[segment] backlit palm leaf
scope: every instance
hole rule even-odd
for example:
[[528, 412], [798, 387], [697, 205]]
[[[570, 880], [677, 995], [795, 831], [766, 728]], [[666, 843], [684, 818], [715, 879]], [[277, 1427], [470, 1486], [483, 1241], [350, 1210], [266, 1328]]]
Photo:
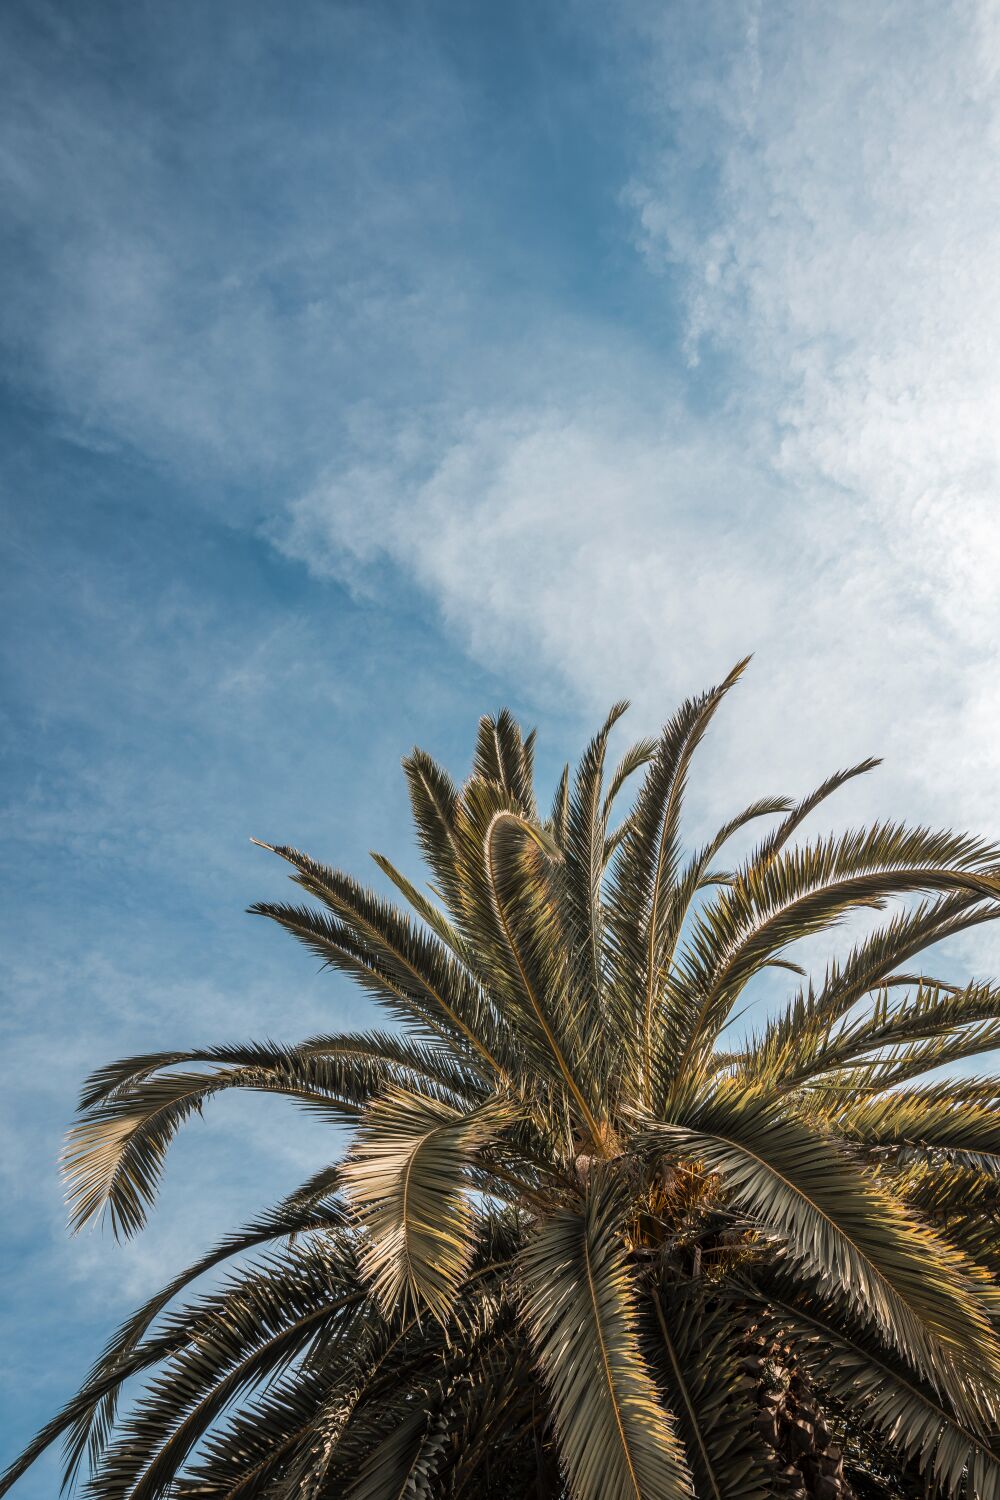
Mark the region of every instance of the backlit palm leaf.
[[734, 1084], [725, 1084], [715, 1097], [693, 1110], [688, 1123], [659, 1126], [655, 1136], [717, 1176], [736, 1202], [764, 1232], [777, 1236], [810, 1275], [824, 1277], [855, 1310], [926, 1377], [940, 1381], [955, 1403], [968, 1410], [981, 1376], [994, 1385], [1000, 1382], [1000, 1350], [986, 1309], [965, 1276], [960, 1258], [948, 1254], [946, 1244], [865, 1176], [863, 1170], [835, 1143]]
[[470, 1263], [474, 1222], [465, 1171], [477, 1151], [513, 1115], [509, 1105], [498, 1099], [464, 1116], [443, 1103], [396, 1088], [376, 1100], [365, 1114], [342, 1172], [345, 1193], [371, 1238], [362, 1256], [363, 1268], [379, 1303], [387, 1312], [401, 1302], [412, 1301], [416, 1308], [427, 1307], [439, 1320], [446, 1318]]
[[552, 1214], [529, 1242], [522, 1257], [526, 1313], [543, 1375], [551, 1395], [562, 1455], [576, 1500], [602, 1500], [611, 1495], [630, 1500], [678, 1500], [693, 1493], [684, 1455], [641, 1353], [637, 1322], [637, 1300], [620, 1235], [620, 1208], [613, 1193], [595, 1186], [582, 1209]]
[[[1000, 1048], [1000, 991], [992, 982], [944, 983], [924, 949], [1000, 915], [1000, 850], [973, 837], [887, 824], [796, 842], [803, 822], [871, 761], [837, 773], [804, 799], [762, 798], [688, 848], [680, 819], [693, 754], [742, 663], [716, 689], [683, 705], [655, 741], [639, 741], [604, 781], [609, 737], [625, 706], [617, 704], [575, 768], [567, 767], [543, 822], [534, 785], [534, 740], [505, 709], [479, 722], [471, 777], [461, 786], [420, 749], [403, 762], [428, 883], [375, 856], [394, 901], [289, 846], [276, 846], [304, 900], [254, 906], [388, 1013], [391, 1025], [358, 1033], [145, 1054], [103, 1067], [87, 1081], [65, 1159], [74, 1226], [106, 1215], [127, 1236], [143, 1226], [174, 1132], [211, 1097], [234, 1088], [290, 1099], [353, 1136], [276, 1208], [206, 1253], [136, 1312], [109, 1342], [78, 1393], [0, 1480], [3, 1495], [53, 1441], [64, 1440], [68, 1480], [85, 1471], [87, 1500], [526, 1500], [929, 1500], [1000, 1500], [1000, 1078], [946, 1075], [948, 1065]], [[884, 918], [814, 980], [793, 946], [859, 911], [883, 908]], [[766, 968], [799, 976], [779, 1013], [736, 1021], [748, 984]], [[725, 859], [726, 841], [767, 815], [779, 820], [741, 863]], [[631, 775], [646, 768], [632, 807], [618, 807]]]
[[105, 1088], [92, 1082], [87, 1094], [94, 1099], [69, 1135], [63, 1159], [73, 1226], [78, 1229], [107, 1210], [115, 1233], [128, 1237], [142, 1228], [148, 1204], [153, 1201], [169, 1143], [181, 1124], [210, 1098], [234, 1088], [284, 1097], [333, 1121], [355, 1122], [365, 1104], [391, 1081], [405, 1081], [434, 1067], [429, 1052], [391, 1039], [384, 1053], [376, 1038], [326, 1038], [319, 1043], [288, 1049], [264, 1046], [239, 1049], [220, 1048], [187, 1057], [221, 1064], [207, 1071], [174, 1071], [175, 1054], [165, 1054], [168, 1067], [156, 1072], [145, 1058], [136, 1072], [126, 1063]]

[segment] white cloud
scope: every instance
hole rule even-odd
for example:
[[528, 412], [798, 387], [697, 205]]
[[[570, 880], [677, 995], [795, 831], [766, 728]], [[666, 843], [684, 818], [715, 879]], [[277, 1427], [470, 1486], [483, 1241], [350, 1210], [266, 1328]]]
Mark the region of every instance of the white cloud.
[[[744, 365], [748, 407], [773, 418], [772, 463], [806, 497], [824, 480], [859, 498], [900, 574], [910, 574], [910, 596], [932, 611], [959, 650], [994, 649], [1000, 615], [995, 579], [1000, 569], [1000, 236], [1000, 16], [991, 4], [870, 6], [846, 0], [834, 7], [782, 7], [758, 27], [755, 7], [747, 7], [746, 43], [723, 75], [686, 89], [671, 22], [663, 23], [656, 69], [683, 109], [693, 108], [685, 129], [716, 144], [717, 189], [708, 221], [694, 226], [681, 201], [678, 153], [666, 149], [631, 186], [646, 255], [683, 271], [690, 347], [719, 345]], [[733, 14], [713, 12], [714, 34]]]
[[[994, 742], [996, 709], [961, 636], [946, 635], [919, 598], [931, 581], [925, 567], [915, 577], [904, 547], [892, 553], [882, 519], [856, 497], [819, 489], [807, 507], [742, 441], [671, 410], [656, 432], [629, 418], [576, 410], [510, 417], [483, 416], [467, 423], [424, 478], [406, 458], [328, 478], [293, 505], [281, 545], [315, 567], [349, 578], [387, 556], [421, 583], [472, 655], [520, 674], [536, 701], [560, 688], [592, 717], [623, 691], [633, 697], [639, 720], [652, 725], [682, 693], [705, 686], [749, 649], [758, 652], [750, 680], [737, 697], [709, 779], [712, 797], [798, 788], [833, 765], [882, 751], [893, 763], [888, 788], [896, 806], [939, 818], [1000, 825]], [[884, 778], [870, 806], [887, 804]]]
[[[421, 582], [472, 654], [519, 671], [538, 688], [562, 683], [589, 712], [626, 690], [649, 719], [753, 649], [759, 658], [736, 712], [730, 745], [716, 750], [712, 789], [794, 781], [870, 751], [891, 761], [876, 790], [855, 792], [854, 803], [1000, 831], [1000, 704], [995, 689], [1000, 560], [1000, 179], [994, 170], [1000, 126], [1000, 18], [987, 6], [871, 6], [849, 0], [834, 7], [745, 8], [676, 6], [642, 21], [646, 126], [626, 199], [651, 276], [650, 305], [681, 295], [690, 395], [637, 406], [622, 358], [584, 393], [550, 384], [548, 402], [466, 412], [446, 430], [398, 440], [376, 461], [333, 472], [292, 505], [282, 547], [341, 578], [387, 558]], [[566, 370], [582, 363], [572, 341], [562, 352]]]

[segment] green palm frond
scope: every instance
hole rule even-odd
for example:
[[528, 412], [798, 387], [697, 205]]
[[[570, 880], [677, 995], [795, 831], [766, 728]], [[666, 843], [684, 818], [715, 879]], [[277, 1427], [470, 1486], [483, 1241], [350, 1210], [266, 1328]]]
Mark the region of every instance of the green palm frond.
[[[189, 1286], [230, 1259], [280, 1239], [289, 1240], [315, 1231], [343, 1229], [347, 1215], [338, 1203], [316, 1202], [311, 1195], [295, 1195], [239, 1232], [229, 1236], [166, 1285], [124, 1323], [91, 1370], [82, 1391], [45, 1430], [31, 1459], [63, 1434], [67, 1433], [65, 1482], [72, 1482], [86, 1453], [92, 1466], [103, 1452], [114, 1423], [121, 1384], [134, 1373], [133, 1358], [157, 1318]], [[334, 1183], [326, 1183], [325, 1199], [332, 1192]]]
[[480, 780], [493, 783], [511, 798], [516, 809], [525, 818], [537, 822], [538, 817], [532, 777], [534, 736], [522, 737], [520, 728], [508, 709], [504, 708], [494, 717], [484, 716], [480, 721], [472, 772]]
[[[615, 803], [627, 783], [636, 772], [650, 763], [656, 753], [658, 740], [646, 737], [636, 742], [626, 750], [612, 772], [602, 806], [602, 820], [607, 830]], [[623, 711], [628, 707], [627, 700], [622, 700]]]
[[672, 1053], [675, 1076], [681, 1076], [698, 1054], [712, 1045], [749, 979], [790, 945], [840, 922], [849, 912], [866, 907], [881, 908], [889, 898], [929, 892], [953, 893], [995, 901], [1000, 895], [1000, 878], [991, 872], [1000, 859], [1000, 852], [991, 846], [965, 836], [883, 824], [780, 853], [761, 865], [748, 865], [697, 916], [678, 963], [678, 988], [691, 997], [683, 1044]]
[[788, 843], [792, 835], [813, 811], [848, 782], [878, 767], [882, 761], [877, 758], [867, 758], [851, 767], [833, 773], [817, 789], [788, 809], [788, 814], [754, 852], [749, 861], [750, 867], [761, 868]]
[[654, 1081], [662, 1058], [683, 1042], [687, 1017], [690, 1007], [689, 997], [684, 990], [676, 990], [669, 981], [670, 970], [684, 926], [699, 892], [713, 885], [731, 882], [729, 873], [712, 869], [713, 862], [731, 837], [753, 821], [785, 810], [789, 804], [786, 798], [766, 798], [757, 800], [723, 825], [709, 841], [690, 857], [678, 874], [662, 939], [657, 988], [661, 1012], [653, 1059]]
[[[423, 1086], [436, 1087], [459, 1097], [482, 1098], [483, 1082], [436, 1040], [427, 1043], [421, 1037], [375, 1030], [314, 1036], [290, 1047], [267, 1042], [216, 1046], [185, 1052], [169, 1052], [122, 1060], [89, 1076], [80, 1099], [81, 1112], [127, 1097], [151, 1078], [181, 1064], [223, 1065], [238, 1068], [279, 1069], [308, 1068], [313, 1064], [342, 1064], [341, 1089], [353, 1103], [361, 1103], [389, 1081], [418, 1081]], [[336, 1087], [336, 1075], [332, 1068], [316, 1074], [317, 1087]]]
[[639, 793], [627, 832], [616, 854], [608, 900], [609, 924], [615, 958], [626, 988], [642, 982], [639, 1037], [639, 1072], [647, 1096], [651, 1082], [655, 1021], [664, 938], [669, 929], [671, 902], [680, 859], [679, 830], [682, 805], [690, 762], [719, 704], [746, 668], [749, 658], [738, 663], [719, 687], [684, 703], [664, 729]]
[[613, 706], [603, 726], [585, 750], [574, 780], [565, 835], [562, 845], [562, 873], [568, 944], [572, 955], [574, 983], [587, 998], [588, 1007], [596, 1015], [602, 990], [603, 940], [600, 889], [605, 866], [605, 847], [607, 832], [607, 810], [603, 801], [603, 772], [608, 739], [614, 726], [628, 708], [623, 700]]
[[709, 1500], [773, 1500], [776, 1488], [773, 1454], [758, 1437], [756, 1391], [744, 1373], [747, 1322], [730, 1303], [714, 1298], [710, 1285], [672, 1281], [651, 1289], [655, 1322], [649, 1344], [662, 1350], [657, 1361], [661, 1383], [677, 1416], [677, 1428], [689, 1458], [697, 1495]]
[[1000, 1241], [996, 1230], [1000, 1220], [1000, 1180], [994, 1170], [982, 1172], [970, 1167], [930, 1156], [908, 1161], [903, 1166], [890, 1161], [884, 1168], [892, 1191], [942, 1234], [973, 1262], [987, 1269], [994, 1282], [1000, 1273]]
[[967, 1410], [979, 1385], [1000, 1386], [1000, 1349], [985, 1311], [959, 1257], [949, 1254], [945, 1243], [868, 1178], [842, 1147], [754, 1094], [727, 1082], [713, 1097], [693, 1108], [686, 1122], [660, 1125], [650, 1135], [720, 1178], [734, 1201], [760, 1228], [785, 1244], [794, 1261], [812, 1276], [821, 1276], [926, 1378], [936, 1379]]
[[[686, 894], [688, 905], [694, 891], [703, 887], [712, 863], [732, 837], [751, 823], [762, 817], [772, 816], [787, 810], [791, 804], [789, 799], [784, 797], [768, 797], [755, 800], [739, 813], [725, 822], [707, 843], [693, 855], [677, 880], [678, 895]], [[679, 933], [687, 908], [683, 898], [673, 903], [671, 930], [674, 935]]]
[[116, 1235], [130, 1237], [142, 1228], [149, 1204], [154, 1200], [169, 1144], [181, 1125], [218, 1093], [238, 1089], [283, 1097], [332, 1121], [355, 1122], [364, 1106], [391, 1081], [408, 1082], [416, 1075], [430, 1083], [439, 1081], [433, 1072], [433, 1054], [427, 1049], [390, 1040], [384, 1053], [377, 1035], [366, 1037], [325, 1038], [296, 1049], [270, 1045], [242, 1048], [215, 1048], [188, 1056], [217, 1065], [200, 1072], [173, 1070], [174, 1054], [165, 1054], [168, 1066], [160, 1072], [151, 1071], [146, 1058], [131, 1082], [124, 1064], [114, 1083], [99, 1093], [95, 1084], [87, 1092], [96, 1099], [69, 1133], [63, 1159], [72, 1226], [78, 1229], [107, 1212]]
[[506, 1011], [516, 1022], [522, 1047], [548, 1082], [566, 1089], [592, 1137], [599, 1138], [602, 1133], [587, 1093], [586, 1064], [578, 1015], [571, 1004], [568, 968], [562, 960], [565, 931], [553, 866], [557, 859], [544, 834], [507, 806], [505, 796], [495, 794], [487, 783], [473, 780], [465, 791], [458, 820], [463, 854], [464, 920], [469, 932], [476, 931], [488, 956], [493, 986], [504, 998]]
[[856, 1070], [858, 1092], [872, 1093], [910, 1083], [936, 1070], [1000, 1049], [1000, 1021], [988, 1020], [936, 1037], [895, 1048], [885, 1057]]
[[[363, 1374], [352, 1396], [350, 1409], [334, 1444], [311, 1465], [307, 1461], [292, 1478], [297, 1482], [303, 1472], [312, 1480], [322, 1475], [322, 1494], [347, 1493], [366, 1469], [373, 1483], [383, 1479], [390, 1484], [396, 1471], [400, 1488], [411, 1476], [407, 1464], [435, 1469], [442, 1491], [451, 1493], [445, 1472], [473, 1456], [458, 1447], [485, 1377], [491, 1371], [504, 1375], [508, 1349], [517, 1361], [520, 1346], [511, 1301], [495, 1268], [487, 1260], [506, 1238], [496, 1222], [485, 1219], [473, 1270], [453, 1311], [453, 1328], [414, 1314], [401, 1324], [396, 1320], [374, 1341], [361, 1370], [355, 1365], [355, 1376]], [[393, 1435], [407, 1427], [410, 1441], [395, 1446]], [[416, 1414], [426, 1419], [423, 1424], [409, 1425]]]
[[235, 1088], [280, 1095], [317, 1109], [329, 1120], [356, 1120], [361, 1108], [323, 1090], [331, 1073], [323, 1064], [287, 1069], [280, 1065], [270, 1068], [219, 1068], [210, 1072], [166, 1073], [146, 1079], [134, 1089], [94, 1108], [70, 1131], [62, 1158], [72, 1225], [76, 1230], [107, 1213], [116, 1236], [130, 1238], [144, 1226], [147, 1208], [155, 1197], [168, 1146], [179, 1127], [213, 1095]]
[[[139, 1308], [106, 1345], [80, 1390], [0, 1479], [1, 1497], [54, 1441], [64, 1444], [67, 1484], [84, 1475], [87, 1500], [419, 1500], [792, 1500], [1000, 1500], [1000, 1077], [948, 1070], [1000, 1047], [1000, 986], [941, 979], [927, 948], [1000, 916], [1000, 849], [983, 839], [889, 823], [797, 841], [802, 822], [872, 761], [838, 772], [802, 801], [761, 797], [692, 850], [680, 821], [693, 755], [744, 662], [718, 687], [683, 704], [661, 732], [606, 765], [620, 703], [558, 784], [549, 818], [538, 815], [533, 740], [506, 709], [479, 721], [472, 775], [460, 786], [421, 749], [403, 761], [426, 878], [373, 855], [392, 899], [290, 847], [266, 845], [287, 862], [303, 899], [254, 906], [388, 1013], [381, 1029], [137, 1055], [103, 1067], [87, 1079], [64, 1157], [74, 1226], [106, 1215], [119, 1235], [141, 1229], [175, 1131], [211, 1097], [234, 1088], [289, 1099], [352, 1137], [272, 1210], [214, 1246]], [[853, 915], [892, 907], [815, 978], [792, 945]], [[784, 1010], [736, 1034], [753, 976], [776, 968], [800, 976]], [[726, 859], [726, 843], [762, 816], [778, 819], [744, 860]], [[631, 777], [643, 770], [631, 807], [618, 806]]]
[[386, 1313], [410, 1300], [417, 1309], [424, 1307], [445, 1321], [472, 1259], [474, 1220], [465, 1170], [482, 1145], [513, 1116], [509, 1102], [497, 1098], [464, 1115], [436, 1100], [399, 1089], [388, 1091], [371, 1105], [359, 1125], [354, 1144], [342, 1170], [345, 1193], [371, 1238], [362, 1256], [362, 1264], [376, 1300]]
[[832, 963], [818, 992], [800, 993], [781, 1016], [771, 1021], [746, 1057], [746, 1065], [758, 1074], [793, 1084], [823, 1070], [821, 1055], [834, 1033], [834, 1029], [863, 997], [884, 987], [899, 967], [929, 946], [994, 917], [998, 909], [976, 893], [962, 892], [919, 902], [913, 909], [900, 911], [855, 946], [845, 961]]
[[383, 855], [372, 850], [371, 856], [376, 865], [402, 895], [408, 906], [412, 908], [435, 935], [463, 964], [474, 962], [475, 955], [463, 942], [461, 936], [442, 908], [430, 899], [421, 891]]
[[532, 1491], [555, 1500], [566, 1492], [559, 1474], [552, 1435], [545, 1426], [545, 1409], [538, 1382], [520, 1331], [513, 1322], [503, 1344], [487, 1350], [472, 1370], [469, 1382], [454, 1396], [449, 1417], [451, 1453], [448, 1465], [442, 1476], [441, 1491], [458, 1499], [496, 1492], [492, 1479], [499, 1474], [511, 1500]]
[[961, 988], [924, 981], [917, 985], [915, 993], [896, 1005], [890, 1004], [890, 990], [881, 991], [869, 1016], [857, 1020], [839, 1033], [830, 1055], [822, 1059], [836, 1068], [868, 1052], [947, 1036], [973, 1024], [1000, 1021], [1000, 988], [994, 985], [977, 983]]
[[352, 1260], [341, 1252], [335, 1259], [324, 1247], [297, 1247], [279, 1260], [271, 1257], [260, 1266], [243, 1272], [190, 1316], [167, 1322], [175, 1344], [155, 1381], [150, 1382], [119, 1425], [116, 1437], [103, 1455], [101, 1469], [104, 1492], [116, 1500], [152, 1500], [168, 1493], [175, 1473], [212, 1425], [237, 1398], [260, 1388], [323, 1339], [328, 1349], [338, 1346], [341, 1362], [360, 1346], [360, 1330], [370, 1317]]
[[618, 763], [610, 779], [602, 808], [602, 817], [606, 835], [604, 843], [603, 864], [605, 871], [610, 864], [612, 857], [631, 827], [634, 815], [630, 812], [613, 831], [608, 831], [616, 800], [629, 779], [644, 766], [649, 765], [656, 753], [658, 741], [654, 739], [645, 738], [630, 746]]
[[564, 849], [569, 817], [570, 793], [570, 766], [568, 762], [564, 767], [559, 779], [553, 799], [549, 817], [544, 826], [544, 831], [548, 833], [557, 849]]
[[428, 865], [438, 884], [450, 901], [454, 898], [457, 852], [454, 825], [459, 793], [450, 776], [424, 752], [416, 748], [403, 761], [403, 770], [407, 780], [413, 817], [419, 843]]
[[[209, 1433], [197, 1457], [172, 1493], [179, 1500], [262, 1500], [288, 1489], [288, 1472], [315, 1458], [316, 1450], [335, 1440], [351, 1411], [351, 1393], [342, 1389], [342, 1372], [328, 1365], [296, 1365], [275, 1379]], [[300, 1483], [299, 1494], [309, 1494]]]
[[958, 1416], [943, 1397], [915, 1381], [912, 1373], [863, 1326], [817, 1292], [804, 1289], [779, 1272], [752, 1289], [772, 1334], [791, 1342], [796, 1355], [819, 1386], [858, 1423], [871, 1429], [914, 1463], [932, 1486], [931, 1493], [977, 1500], [1000, 1500], [1000, 1452], [987, 1430]]
[[[372, 977], [369, 987], [407, 1020], [415, 1014], [438, 1033], [461, 1040], [496, 1073], [504, 1071], [488, 1045], [502, 1024], [478, 984], [431, 933], [347, 875], [319, 864], [292, 848], [274, 846], [274, 851], [296, 868], [295, 881], [329, 908], [336, 920], [324, 930], [311, 920], [309, 908], [289, 910], [260, 903], [249, 910], [279, 921], [327, 961], [366, 982], [365, 972]], [[379, 974], [390, 980], [379, 989]]]
[[526, 1314], [553, 1409], [562, 1456], [576, 1500], [600, 1500], [613, 1495], [638, 1500], [677, 1500], [692, 1493], [686, 1460], [641, 1353], [634, 1289], [620, 1236], [620, 1210], [613, 1193], [595, 1186], [581, 1210], [553, 1214], [530, 1240], [522, 1256]]
[[903, 1163], [913, 1157], [933, 1153], [936, 1158], [945, 1152], [951, 1161], [1000, 1177], [1000, 1114], [989, 1098], [984, 1104], [975, 1099], [956, 1099], [948, 1083], [905, 1089], [901, 1088], [882, 1095], [846, 1101], [828, 1114], [828, 1126], [870, 1152], [888, 1153], [894, 1163]]
[[436, 1471], [444, 1453], [446, 1438], [435, 1413], [418, 1412], [388, 1434], [378, 1445], [367, 1460], [357, 1481], [346, 1493], [346, 1500], [433, 1500], [439, 1492], [436, 1486]]
[[[888, 1057], [887, 1051], [922, 1041], [957, 1042], [974, 1023], [993, 1023], [1000, 1019], [1000, 992], [995, 985], [975, 983], [961, 988], [926, 976], [884, 975], [876, 989], [871, 1009], [861, 1014], [841, 1018], [824, 1009], [821, 997], [800, 995], [779, 1022], [771, 1026], [754, 1049], [754, 1063], [762, 1077], [768, 1077], [785, 1090], [848, 1068], [860, 1068]], [[912, 986], [914, 992], [899, 994]]]

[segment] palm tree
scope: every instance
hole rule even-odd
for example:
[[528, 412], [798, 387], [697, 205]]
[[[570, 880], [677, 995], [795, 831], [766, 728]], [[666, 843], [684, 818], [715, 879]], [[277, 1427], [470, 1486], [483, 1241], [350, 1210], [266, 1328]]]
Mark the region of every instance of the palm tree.
[[[941, 1495], [1000, 1500], [1000, 1231], [1000, 1080], [930, 1073], [1000, 1046], [1000, 988], [944, 983], [912, 962], [929, 945], [1000, 915], [1000, 850], [970, 837], [888, 823], [792, 845], [805, 816], [872, 760], [835, 775], [801, 803], [769, 798], [750, 805], [693, 854], [679, 844], [680, 810], [692, 755], [743, 663], [717, 688], [683, 705], [656, 739], [634, 745], [604, 782], [608, 738], [626, 705], [617, 704], [542, 818], [533, 793], [533, 742], [506, 711], [481, 721], [472, 775], [461, 790], [420, 750], [404, 761], [418, 837], [434, 881], [426, 894], [379, 855], [375, 862], [408, 911], [289, 847], [274, 848], [315, 904], [254, 906], [368, 991], [402, 1025], [286, 1046], [254, 1044], [127, 1058], [88, 1080], [65, 1156], [76, 1227], [106, 1213], [120, 1236], [141, 1229], [173, 1132], [211, 1096], [236, 1087], [283, 1096], [354, 1132], [347, 1154], [176, 1278], [118, 1330], [79, 1392], [8, 1471], [1, 1494], [55, 1438], [65, 1439], [69, 1480], [87, 1466], [92, 1500], [464, 1497], [635, 1500]], [[900, 898], [815, 984], [784, 955], [795, 941]], [[732, 1025], [751, 979], [774, 965], [802, 977], [788, 1007], [741, 1044]], [[721, 866], [723, 845], [755, 819], [778, 819], [743, 862]], [[645, 768], [632, 810], [613, 826], [613, 807], [627, 780]], [[183, 1304], [190, 1283], [235, 1257], [226, 1277]]]

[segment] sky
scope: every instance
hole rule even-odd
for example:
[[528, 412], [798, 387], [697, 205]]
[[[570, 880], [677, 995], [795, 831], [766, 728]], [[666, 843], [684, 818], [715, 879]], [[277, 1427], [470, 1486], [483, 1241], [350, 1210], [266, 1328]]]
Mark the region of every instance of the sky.
[[[249, 837], [289, 842], [361, 875], [373, 847], [417, 870], [398, 760], [417, 742], [462, 775], [479, 715], [506, 703], [539, 732], [541, 778], [550, 785], [615, 699], [628, 695], [636, 736], [753, 651], [753, 666], [718, 722], [691, 791], [692, 834], [758, 795], [805, 792], [835, 768], [878, 753], [882, 769], [844, 792], [835, 818], [898, 816], [1000, 836], [1000, 12], [991, 0], [679, 0], [318, 3], [7, 0], [0, 13], [0, 503], [2, 510], [2, 1070], [0, 1097], [0, 1459], [6, 1459], [74, 1388], [114, 1325], [176, 1268], [327, 1160], [330, 1136], [273, 1101], [220, 1100], [177, 1141], [147, 1234], [123, 1248], [99, 1232], [68, 1237], [56, 1161], [80, 1082], [90, 1068], [128, 1052], [368, 1025], [369, 1005], [244, 907], [286, 893], [283, 871]], [[1000, 972], [1000, 940], [986, 928], [947, 957], [963, 973]], [[18, 1500], [50, 1500], [53, 1463], [21, 1481]]]

